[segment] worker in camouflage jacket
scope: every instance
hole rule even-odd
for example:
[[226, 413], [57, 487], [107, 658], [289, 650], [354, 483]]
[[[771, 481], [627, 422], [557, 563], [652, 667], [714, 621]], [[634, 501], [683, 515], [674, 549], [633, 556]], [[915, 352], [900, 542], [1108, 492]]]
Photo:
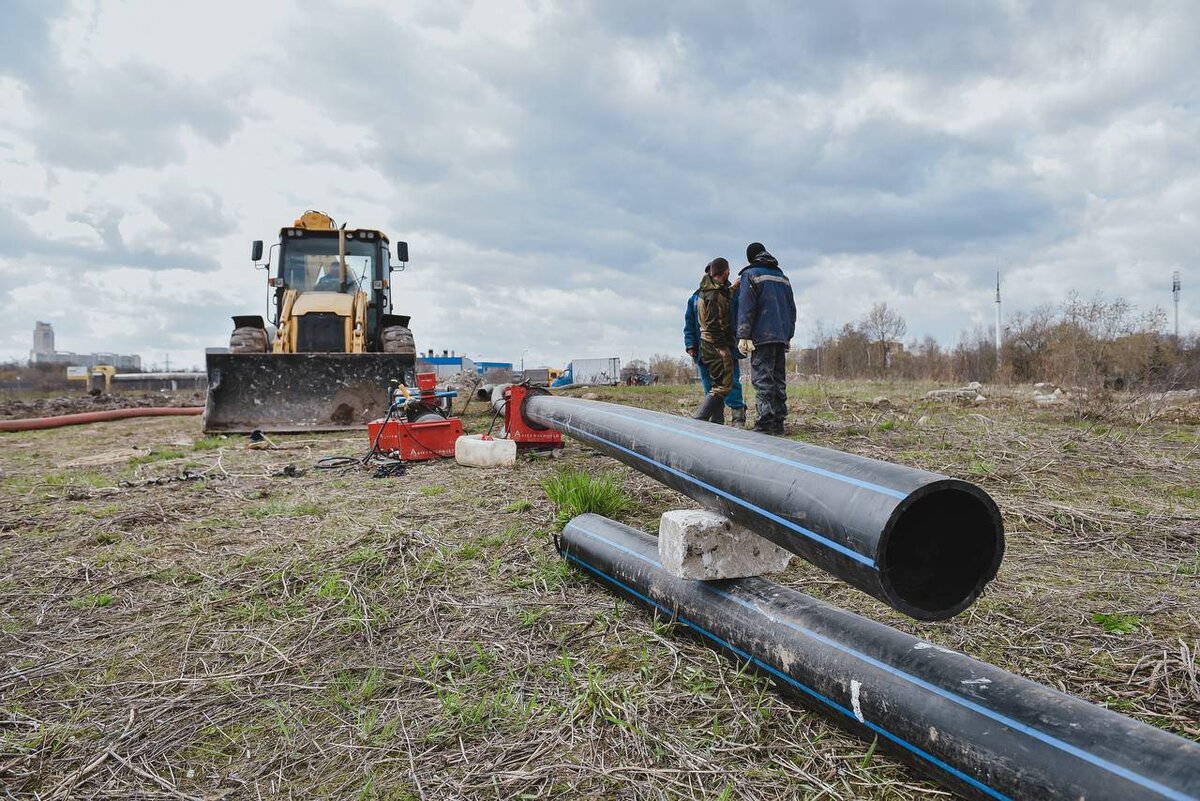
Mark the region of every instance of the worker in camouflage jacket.
[[699, 353], [701, 361], [710, 378], [711, 387], [693, 418], [724, 424], [724, 412], [726, 397], [732, 392], [734, 376], [734, 338], [733, 323], [730, 312], [731, 294], [729, 279], [730, 266], [725, 258], [716, 258], [707, 266], [698, 291], [696, 307], [699, 327]]
[[751, 380], [756, 393], [756, 419], [754, 430], [771, 434], [782, 434], [787, 414], [786, 365], [785, 357], [795, 332], [796, 306], [790, 281], [780, 268], [777, 261], [760, 242], [749, 244], [746, 252], [748, 265], [739, 272], [738, 317], [736, 324], [737, 348], [751, 358]]
[[[704, 393], [706, 395], [711, 391], [712, 382], [708, 371], [700, 357], [700, 326], [697, 309], [701, 289], [696, 289], [689, 298], [686, 306], [683, 331], [685, 350], [695, 363]], [[741, 354], [734, 352], [733, 359], [732, 389], [725, 397], [725, 405], [730, 411], [730, 421], [733, 426], [744, 427], [746, 419], [746, 408], [741, 385], [740, 366]], [[729, 318], [732, 324], [737, 320], [736, 301], [736, 290], [730, 292], [729, 307]]]

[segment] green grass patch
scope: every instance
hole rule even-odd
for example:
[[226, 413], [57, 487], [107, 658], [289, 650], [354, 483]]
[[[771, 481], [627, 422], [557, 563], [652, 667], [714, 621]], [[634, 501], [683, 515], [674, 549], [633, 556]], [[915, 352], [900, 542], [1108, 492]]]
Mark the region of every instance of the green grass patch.
[[350, 565], [364, 565], [381, 567], [387, 563], [387, 558], [385, 554], [376, 548], [369, 546], [362, 546], [355, 551], [348, 557], [347, 562]]
[[564, 469], [542, 482], [542, 488], [558, 510], [557, 521], [560, 527], [564, 527], [572, 518], [585, 513], [593, 513], [609, 517], [616, 517], [632, 509], [634, 505], [633, 500], [612, 474], [595, 474], [575, 469]]
[[105, 593], [73, 599], [69, 604], [70, 608], [79, 609], [103, 608], [111, 605], [115, 598], [112, 594]]
[[464, 544], [458, 549], [456, 556], [462, 559], [473, 559], [479, 555], [483, 550], [483, 546], [478, 542], [471, 541]]
[[1200, 575], [1200, 551], [1198, 549], [1191, 562], [1184, 562], [1179, 564], [1178, 569], [1178, 573], [1185, 575]]
[[84, 487], [97, 488], [111, 486], [115, 481], [106, 474], [96, 471], [65, 471], [61, 472], [49, 472], [39, 478], [35, 476], [16, 477], [5, 482], [6, 487], [20, 493], [25, 493], [31, 491], [39, 485], [58, 488]]
[[335, 675], [330, 691], [331, 698], [337, 705], [346, 710], [351, 710], [374, 699], [385, 688], [385, 676], [382, 670], [374, 667], [364, 671], [343, 671]]
[[504, 508], [504, 512], [515, 513], [525, 512], [531, 510], [534, 506], [533, 502], [527, 499], [520, 499], [511, 503]]
[[323, 517], [326, 513], [325, 509], [315, 503], [309, 502], [293, 504], [287, 504], [279, 502], [269, 502], [263, 505], [251, 508], [247, 513], [252, 517], [260, 518], [271, 517]]
[[1169, 490], [1169, 494], [1174, 497], [1184, 500], [1191, 501], [1200, 502], [1200, 487], [1192, 486], [1187, 487], [1174, 487]]
[[160, 461], [165, 461], [182, 458], [186, 455], [182, 451], [171, 449], [165, 449], [158, 451], [151, 451], [150, 453], [130, 459], [128, 463], [131, 466], [135, 466], [147, 464]]
[[116, 544], [122, 540], [120, 533], [104, 530], [100, 530], [89, 539], [90, 544], [99, 546]]
[[971, 461], [968, 470], [971, 474], [981, 476], [986, 476], [993, 473], [996, 469], [995, 463], [987, 460], [979, 459]]
[[98, 506], [89, 507], [87, 513], [95, 519], [103, 519], [115, 516], [121, 511], [121, 507], [117, 504], [113, 503], [109, 503]]
[[500, 532], [483, 536], [478, 540], [484, 547], [496, 547], [511, 544], [526, 538], [533, 538], [544, 535], [543, 531], [528, 532], [519, 525], [511, 525]]
[[195, 451], [208, 451], [217, 449], [223, 445], [227, 438], [219, 436], [207, 436], [193, 442], [192, 449]]
[[573, 571], [564, 559], [556, 558], [538, 559], [533, 568], [518, 573], [508, 581], [509, 586], [518, 589], [540, 589], [544, 587], [547, 591], [552, 590], [562, 585], [573, 575]]
[[1092, 618], [1093, 622], [1101, 625], [1106, 633], [1122, 635], [1132, 633], [1142, 625], [1142, 620], [1136, 616], [1118, 613], [1095, 613]]

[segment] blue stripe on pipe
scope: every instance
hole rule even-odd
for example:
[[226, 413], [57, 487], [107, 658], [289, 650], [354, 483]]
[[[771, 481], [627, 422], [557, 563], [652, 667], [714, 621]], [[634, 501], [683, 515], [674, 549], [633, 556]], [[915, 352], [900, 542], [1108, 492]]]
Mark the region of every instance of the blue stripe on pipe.
[[[563, 553], [566, 558], [663, 612], [669, 614], [676, 620], [763, 669], [848, 718], [858, 722], [852, 711], [760, 659], [737, 647], [697, 624], [677, 614], [675, 610], [665, 607], [612, 576], [568, 553]], [[984, 784], [980, 781], [878, 725], [868, 721], [861, 721], [866, 727], [924, 760], [999, 801], [1013, 801], [1010, 797]]]
[[763, 452], [721, 439], [635, 417], [589, 406], [589, 411], [638, 423], [730, 449], [753, 456], [800, 469], [818, 475], [836, 480], [902, 500], [911, 493], [896, 490], [876, 484], [790, 459], [785, 457]]
[[670, 466], [593, 433], [581, 430], [570, 424], [561, 421], [556, 424], [562, 426], [579, 439], [597, 441], [656, 466], [754, 512], [871, 568], [878, 569], [873, 559], [764, 509]]
[[[776, 619], [751, 602], [737, 597], [704, 582], [698, 582], [702, 588], [789, 628], [929, 691], [947, 700], [962, 706], [1053, 747], [1128, 780], [1173, 801], [1200, 801], [1194, 796], [1189, 796], [1018, 721], [888, 664], [813, 631], [785, 620]], [[660, 563], [638, 552], [621, 545], [583, 527], [573, 523], [576, 529], [594, 539], [661, 569]]]

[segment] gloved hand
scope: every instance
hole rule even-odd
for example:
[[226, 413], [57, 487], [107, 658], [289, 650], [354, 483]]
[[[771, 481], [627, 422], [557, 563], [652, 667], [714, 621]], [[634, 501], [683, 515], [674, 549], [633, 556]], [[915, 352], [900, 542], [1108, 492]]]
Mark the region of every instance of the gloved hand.
[[752, 339], [742, 339], [737, 342], [738, 350], [745, 356], [750, 356], [754, 349], [754, 345]]

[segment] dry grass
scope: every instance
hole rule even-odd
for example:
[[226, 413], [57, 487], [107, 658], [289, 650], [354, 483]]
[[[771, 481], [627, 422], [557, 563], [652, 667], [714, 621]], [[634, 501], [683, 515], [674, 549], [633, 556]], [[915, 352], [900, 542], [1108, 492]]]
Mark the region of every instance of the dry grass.
[[[319, 456], [365, 450], [365, 436], [275, 437], [279, 450], [249, 450], [242, 439], [201, 439], [196, 419], [156, 419], [4, 436], [0, 462], [0, 780], [11, 796], [48, 798], [683, 798], [926, 799], [942, 791], [779, 694], [769, 683], [690, 640], [680, 638], [561, 564], [549, 540], [557, 514], [539, 486], [562, 466], [613, 473], [634, 502], [625, 522], [654, 530], [659, 512], [691, 503], [635, 472], [570, 443], [563, 459], [525, 459], [511, 472], [474, 471], [444, 463], [418, 465], [400, 479], [312, 469]], [[1005, 513], [1010, 546], [999, 578], [976, 606], [951, 622], [916, 624], [802, 563], [787, 574], [788, 583], [849, 608], [1188, 737], [1200, 740], [1200, 440], [1190, 415], [1146, 421], [1116, 405], [1106, 410], [1038, 409], [1015, 395], [975, 408], [923, 401], [920, 386], [832, 385], [793, 387], [793, 432], [805, 440], [974, 479], [995, 496]], [[602, 391], [605, 398], [672, 410], [699, 400], [697, 390], [653, 387]], [[1124, 635], [1106, 631], [1103, 616], [1119, 616]], [[470, 430], [487, 428], [482, 414], [467, 421]]]

